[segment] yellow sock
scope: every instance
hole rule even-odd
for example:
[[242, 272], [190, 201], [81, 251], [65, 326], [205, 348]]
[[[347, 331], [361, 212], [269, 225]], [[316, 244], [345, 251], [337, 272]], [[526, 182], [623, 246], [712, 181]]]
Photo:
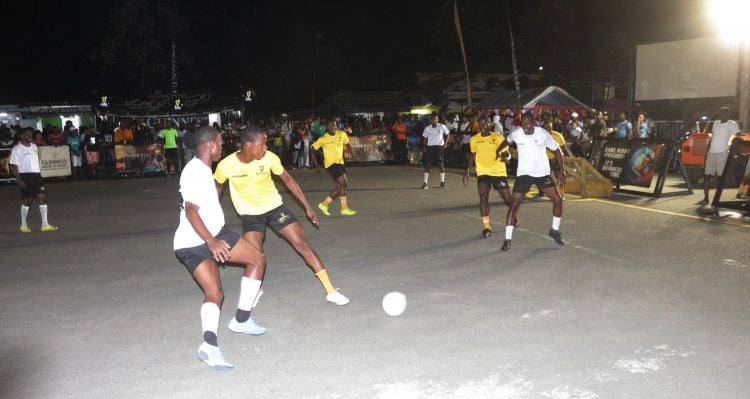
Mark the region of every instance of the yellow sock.
[[326, 294], [329, 294], [335, 291], [334, 287], [332, 285], [327, 274], [327, 273], [326, 269], [322, 269], [322, 270], [316, 273], [315, 274], [315, 275], [323, 286], [326, 291]]
[[491, 229], [490, 222], [490, 217], [488, 216], [483, 216], [482, 219], [483, 224], [485, 229]]
[[323, 203], [323, 205], [327, 206], [334, 200], [329, 197], [326, 197], [322, 203]]
[[347, 201], [347, 197], [345, 196], [340, 196], [341, 204], [341, 209], [347, 209], [348, 207]]

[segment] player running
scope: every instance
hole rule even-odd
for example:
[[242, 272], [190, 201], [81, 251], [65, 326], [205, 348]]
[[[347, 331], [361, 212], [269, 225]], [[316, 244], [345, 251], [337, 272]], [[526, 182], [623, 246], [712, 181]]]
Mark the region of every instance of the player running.
[[242, 129], [239, 135], [241, 150], [226, 157], [217, 165], [214, 176], [219, 192], [223, 190], [224, 185], [228, 180], [232, 203], [241, 218], [244, 237], [255, 247], [262, 250], [267, 226], [286, 240], [304, 260], [307, 265], [314, 273], [326, 291], [326, 300], [337, 305], [346, 305], [350, 300], [333, 287], [321, 259], [311, 246], [298, 220], [282, 201], [281, 197], [272, 179], [272, 174], [279, 176], [291, 193], [304, 208], [307, 217], [314, 226], [318, 228], [318, 219], [299, 186], [292, 176], [287, 173], [277, 155], [266, 150], [267, 133], [256, 126], [249, 126]]
[[324, 165], [326, 171], [333, 180], [335, 184], [334, 188], [318, 207], [324, 215], [330, 216], [328, 205], [339, 196], [341, 203], [341, 214], [347, 216], [355, 215], [356, 211], [348, 207], [347, 196], [347, 191], [348, 182], [344, 165], [344, 150], [347, 149], [351, 154], [351, 149], [346, 132], [337, 129], [335, 121], [328, 121], [326, 125], [326, 133], [313, 143], [312, 147], [315, 151], [311, 151], [313, 164], [317, 168], [320, 164], [317, 158], [316, 150], [323, 149]]
[[489, 196], [491, 188], [495, 188], [501, 196], [507, 206], [511, 208], [511, 196], [507, 179], [506, 163], [510, 156], [508, 144], [503, 135], [490, 130], [491, 124], [488, 118], [481, 118], [479, 125], [480, 133], [470, 137], [470, 151], [466, 165], [463, 180], [465, 186], [468, 182], [471, 165], [476, 164], [477, 188], [480, 200], [479, 208], [484, 228], [480, 234], [481, 240], [490, 237], [492, 233], [489, 214]]
[[552, 137], [549, 132], [540, 127], [534, 126], [534, 115], [527, 112], [522, 116], [521, 127], [515, 129], [507, 137], [508, 142], [515, 143], [518, 151], [518, 164], [512, 197], [512, 204], [507, 214], [505, 239], [501, 248], [502, 252], [510, 250], [514, 225], [510, 222], [515, 220], [522, 198], [529, 190], [532, 185], [536, 185], [538, 189], [551, 199], [553, 207], [552, 227], [548, 233], [558, 245], [564, 245], [559, 229], [563, 210], [562, 201], [556, 185], [550, 176], [550, 166], [546, 153], [547, 147], [554, 152], [556, 161], [559, 166], [558, 177], [558, 183], [563, 187], [565, 183], [564, 162], [563, 155], [559, 145]]

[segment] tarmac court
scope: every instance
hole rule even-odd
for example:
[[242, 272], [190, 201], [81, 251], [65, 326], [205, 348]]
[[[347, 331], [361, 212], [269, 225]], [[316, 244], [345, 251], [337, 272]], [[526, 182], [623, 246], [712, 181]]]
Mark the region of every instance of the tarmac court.
[[[328, 268], [332, 281], [352, 302], [342, 308], [326, 302], [321, 285], [291, 247], [270, 232], [264, 245], [268, 263], [262, 298], [252, 317], [269, 331], [260, 337], [232, 333], [225, 327], [236, 310], [241, 270], [231, 266], [221, 271], [226, 297], [220, 322], [219, 345], [235, 370], [215, 373], [195, 357], [202, 339], [199, 312], [203, 295], [173, 254], [172, 237], [178, 222], [177, 179], [159, 178], [83, 181], [47, 184], [50, 223], [61, 227], [57, 232], [40, 232], [38, 206], [30, 208], [30, 234], [19, 233], [19, 194], [16, 186], [0, 186], [4, 210], [0, 215], [1, 265], [0, 304], [0, 398], [546, 398], [742, 398], [750, 391], [750, 262], [748, 242], [750, 222], [745, 219], [719, 219], [697, 215], [693, 205], [702, 193], [653, 199], [618, 194], [602, 199], [584, 199], [568, 194], [561, 229], [566, 245], [558, 246], [547, 235], [551, 221], [550, 201], [523, 202], [511, 251], [501, 253], [506, 209], [497, 193], [491, 193], [492, 237], [482, 240], [475, 178], [464, 188], [457, 170], [449, 171], [446, 190], [438, 188], [438, 172], [433, 167], [429, 190], [421, 190], [422, 170], [414, 166], [349, 166], [349, 205], [359, 213], [351, 217], [339, 216], [338, 201], [331, 205], [332, 217], [321, 216], [318, 232], [305, 219], [302, 210], [285, 191], [285, 202], [301, 221], [312, 244]], [[291, 171], [314, 208], [333, 186], [325, 172]], [[398, 318], [384, 314], [381, 298], [392, 290], [406, 294], [408, 310]], [[242, 230], [228, 197], [222, 199], [228, 228]]]

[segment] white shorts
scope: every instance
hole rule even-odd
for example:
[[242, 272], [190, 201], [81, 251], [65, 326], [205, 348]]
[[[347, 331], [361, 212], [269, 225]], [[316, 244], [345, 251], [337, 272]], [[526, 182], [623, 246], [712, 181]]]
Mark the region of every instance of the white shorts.
[[727, 151], [716, 153], [707, 153], [705, 160], [705, 166], [704, 173], [705, 175], [714, 176], [714, 175], [719, 176], [723, 174], [726, 162], [728, 157], [729, 151]]
[[81, 167], [82, 165], [82, 155], [76, 155], [72, 154], [71, 157], [71, 162], [73, 167]]

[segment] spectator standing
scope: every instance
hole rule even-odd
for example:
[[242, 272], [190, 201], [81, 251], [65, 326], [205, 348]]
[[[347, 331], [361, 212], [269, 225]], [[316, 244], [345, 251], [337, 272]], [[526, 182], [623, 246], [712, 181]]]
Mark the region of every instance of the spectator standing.
[[101, 140], [98, 133], [94, 127], [90, 127], [85, 130], [86, 133], [84, 139], [84, 147], [86, 156], [87, 176], [90, 179], [97, 179], [96, 171], [100, 158]]
[[181, 140], [180, 140], [183, 152], [183, 168], [188, 162], [194, 158], [196, 149], [195, 130], [192, 126], [183, 125], [183, 128], [181, 132]]
[[406, 162], [407, 158], [407, 134], [408, 128], [403, 122], [403, 120], [400, 116], [395, 123], [391, 127], [393, 142], [394, 162], [400, 164]]
[[708, 152], [706, 155], [704, 165], [704, 198], [695, 205], [704, 206], [709, 204], [709, 192], [711, 181], [713, 176], [719, 176], [723, 174], [729, 153], [730, 143], [734, 135], [740, 131], [738, 124], [733, 121], [728, 119], [729, 115], [729, 107], [722, 107], [719, 112], [719, 120], [714, 122], [711, 130], [712, 135], [708, 145]]
[[66, 138], [66, 142], [69, 147], [71, 160], [71, 164], [73, 169], [73, 176], [77, 179], [81, 178], [80, 172], [82, 165], [83, 145], [83, 137], [79, 133], [78, 129], [72, 126], [67, 131]]
[[616, 137], [619, 138], [628, 138], [628, 139], [632, 138], [633, 131], [632, 122], [628, 121], [624, 112], [619, 113], [619, 122], [615, 125]]
[[158, 136], [163, 142], [165, 153], [165, 157], [167, 161], [167, 177], [173, 177], [179, 168], [179, 140], [180, 142], [179, 134], [172, 121], [168, 121], [166, 124], [166, 128], [159, 131]]
[[639, 113], [638, 118], [636, 123], [638, 135], [638, 138], [640, 138], [644, 139], [649, 137], [649, 126], [644, 113]]

